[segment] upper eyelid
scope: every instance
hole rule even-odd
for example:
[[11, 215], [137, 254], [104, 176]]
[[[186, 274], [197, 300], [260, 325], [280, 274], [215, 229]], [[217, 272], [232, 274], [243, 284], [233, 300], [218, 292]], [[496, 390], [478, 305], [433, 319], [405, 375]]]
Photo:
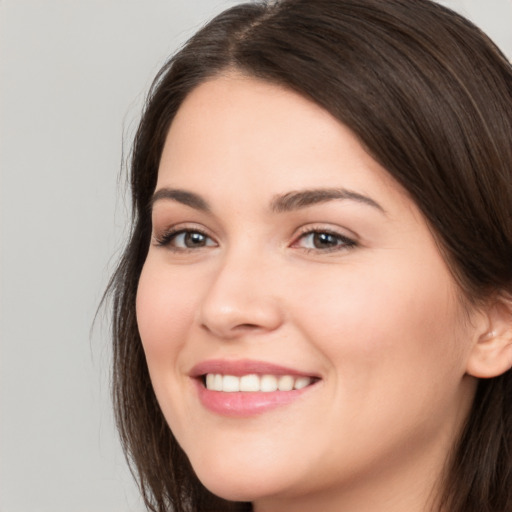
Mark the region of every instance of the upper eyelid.
[[[360, 237], [353, 231], [345, 227], [339, 226], [334, 226], [328, 222], [319, 222], [317, 223], [308, 223], [295, 229], [293, 233], [289, 236], [289, 240], [288, 244], [291, 246], [297, 243], [300, 238], [311, 233], [328, 233], [351, 241], [355, 244], [360, 245]], [[169, 225], [157, 230], [153, 224], [152, 237], [153, 240], [161, 239], [165, 237], [175, 236], [183, 232], [198, 232], [211, 239], [217, 244], [219, 244], [218, 237], [212, 233], [210, 229], [201, 224], [192, 221], [190, 222], [181, 222]]]
[[166, 231], [168, 232], [176, 230], [196, 230], [215, 239], [214, 233], [219, 233], [219, 226], [216, 222], [213, 230], [205, 225], [203, 217], [197, 217], [197, 221], [194, 214], [187, 220], [177, 220], [185, 217], [173, 215], [169, 215], [163, 211], [155, 215], [155, 209], [154, 209], [151, 216], [151, 220], [152, 234], [161, 233]]
[[178, 233], [184, 231], [194, 231], [199, 232], [208, 236], [213, 237], [210, 230], [201, 224], [194, 222], [181, 222], [173, 224], [171, 223], [167, 224], [161, 223], [163, 224], [162, 228], [154, 225], [159, 223], [153, 222], [152, 234], [161, 233]]
[[216, 239], [206, 228], [195, 225], [193, 226], [186, 223], [180, 223], [160, 229], [153, 228], [151, 236], [152, 241], [159, 245], [165, 245], [172, 239], [181, 234], [186, 232], [199, 233], [212, 240], [217, 244], [218, 243]]
[[306, 234], [314, 232], [321, 233], [328, 233], [352, 240], [355, 242], [359, 241], [360, 237], [353, 231], [345, 227], [338, 226], [334, 226], [330, 223], [309, 223], [297, 229], [294, 238], [297, 238]]
[[[356, 233], [344, 227], [338, 226], [334, 226], [329, 223], [325, 224], [322, 223], [318, 224], [307, 224], [301, 227], [298, 233], [295, 234], [289, 246], [292, 248], [300, 249], [309, 253], [328, 254], [338, 253], [361, 247], [362, 246], [361, 239]], [[328, 234], [339, 238], [341, 243], [330, 248], [314, 248], [300, 247], [301, 240], [315, 234], [321, 234], [323, 233]]]
[[301, 240], [306, 238], [312, 235], [319, 234], [326, 234], [330, 236], [338, 237], [340, 241], [344, 241], [348, 245], [354, 245], [352, 246], [358, 245], [358, 241], [351, 237], [342, 234], [337, 232], [326, 230], [311, 230], [303, 233], [296, 237], [292, 243], [291, 246], [298, 244]]

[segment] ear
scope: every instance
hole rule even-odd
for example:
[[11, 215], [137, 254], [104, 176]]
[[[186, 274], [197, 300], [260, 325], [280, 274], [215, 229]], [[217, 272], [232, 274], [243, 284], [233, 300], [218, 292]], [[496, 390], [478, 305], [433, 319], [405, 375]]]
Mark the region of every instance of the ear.
[[490, 378], [498, 376], [509, 370], [512, 366], [512, 296], [504, 292], [495, 296], [483, 311], [485, 320], [486, 328], [480, 334], [476, 333], [476, 340], [468, 357], [466, 373], [479, 378]]

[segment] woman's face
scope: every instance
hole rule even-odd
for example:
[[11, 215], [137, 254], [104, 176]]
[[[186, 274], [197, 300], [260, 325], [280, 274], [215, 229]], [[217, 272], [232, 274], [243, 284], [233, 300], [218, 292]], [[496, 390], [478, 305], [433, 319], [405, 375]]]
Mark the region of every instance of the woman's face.
[[198, 86], [186, 99], [170, 128], [161, 160], [152, 211], [153, 237], [141, 276], [137, 296], [137, 319], [153, 385], [166, 419], [202, 482], [213, 492], [228, 499], [255, 501], [257, 510], [338, 510], [333, 503], [353, 504], [345, 510], [368, 510], [355, 506], [364, 495], [371, 510], [415, 510], [415, 500], [423, 500], [433, 484], [471, 404], [475, 386], [465, 367], [475, 333], [458, 297], [458, 289], [421, 214], [402, 188], [367, 154], [352, 133], [321, 108], [294, 92], [251, 78], [228, 74]]

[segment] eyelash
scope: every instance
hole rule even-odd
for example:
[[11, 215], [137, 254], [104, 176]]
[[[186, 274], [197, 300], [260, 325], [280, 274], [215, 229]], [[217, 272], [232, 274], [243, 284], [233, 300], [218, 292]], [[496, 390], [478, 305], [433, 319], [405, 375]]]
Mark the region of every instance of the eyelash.
[[335, 239], [336, 245], [331, 247], [319, 248], [303, 248], [307, 253], [313, 252], [317, 253], [319, 252], [324, 253], [344, 251], [355, 247], [358, 245], [356, 241], [333, 230], [326, 229], [321, 227], [316, 228], [308, 227], [301, 233], [299, 235], [293, 243], [292, 248], [298, 245], [299, 241], [304, 240], [308, 237], [312, 237], [326, 235]]
[[162, 247], [166, 247], [173, 252], [183, 252], [194, 251], [198, 248], [208, 247], [212, 245], [207, 245], [194, 248], [192, 247], [177, 247], [172, 245], [172, 242], [175, 241], [178, 236], [187, 234], [191, 235], [198, 234], [202, 236], [206, 239], [213, 240], [206, 232], [198, 228], [194, 227], [186, 228], [188, 227], [182, 227], [178, 228], [172, 228], [160, 234], [154, 236], [155, 245]]
[[[193, 228], [182, 227], [178, 228], [172, 228], [158, 235], [154, 235], [154, 241], [157, 246], [165, 247], [174, 252], [187, 252], [217, 245], [213, 238], [204, 231], [195, 227]], [[296, 237], [290, 247], [299, 247], [299, 242], [309, 237], [322, 236], [326, 235], [335, 241], [335, 246], [321, 248], [315, 247], [303, 247], [302, 249], [308, 253], [324, 253], [337, 252], [351, 249], [358, 245], [356, 241], [335, 231], [321, 228], [313, 228], [309, 227]], [[198, 234], [205, 238], [207, 244], [195, 247], [181, 247], [173, 246], [172, 242], [176, 240], [180, 235], [196, 235]], [[208, 244], [208, 240], [213, 241], [213, 244]]]

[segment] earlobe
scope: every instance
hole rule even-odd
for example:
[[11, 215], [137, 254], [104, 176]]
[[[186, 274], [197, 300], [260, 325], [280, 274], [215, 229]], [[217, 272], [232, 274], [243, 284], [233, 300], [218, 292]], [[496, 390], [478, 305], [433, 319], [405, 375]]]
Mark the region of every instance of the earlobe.
[[467, 374], [480, 378], [492, 378], [500, 375], [512, 368], [512, 296], [507, 293], [501, 293], [493, 298], [486, 311], [486, 317], [488, 328], [484, 333], [478, 335], [475, 343], [471, 350], [467, 364]]

